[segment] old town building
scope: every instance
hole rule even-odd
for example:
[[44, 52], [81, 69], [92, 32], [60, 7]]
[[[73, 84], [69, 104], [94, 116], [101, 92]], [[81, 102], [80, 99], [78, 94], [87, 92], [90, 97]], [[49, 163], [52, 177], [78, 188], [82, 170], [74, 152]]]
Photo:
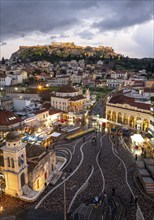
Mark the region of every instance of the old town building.
[[14, 129], [20, 128], [22, 124], [22, 122], [19, 116], [18, 116], [14, 113], [10, 111], [4, 110], [0, 110], [0, 131], [10, 131]]
[[57, 109], [68, 112], [79, 112], [85, 109], [86, 102], [86, 98], [81, 94], [74, 88], [70, 85], [69, 84], [67, 85], [62, 87], [56, 92], [51, 95], [51, 106]]
[[20, 134], [15, 131], [7, 134], [6, 139], [6, 144], [0, 148], [0, 178], [4, 180], [4, 184], [0, 186], [5, 193], [15, 197], [23, 198], [28, 200], [29, 199], [36, 196], [44, 187], [44, 185], [52, 175], [54, 169], [56, 165], [56, 157], [54, 151], [46, 151], [44, 148], [24, 143], [21, 140]]
[[125, 95], [121, 92], [121, 94], [119, 91], [119, 93], [112, 95], [109, 99], [106, 104], [106, 119], [115, 123], [119, 123], [119, 124], [123, 125], [143, 131], [147, 131], [150, 121], [150, 104], [147, 104], [142, 102], [138, 102], [134, 99], [136, 98], [129, 97]]

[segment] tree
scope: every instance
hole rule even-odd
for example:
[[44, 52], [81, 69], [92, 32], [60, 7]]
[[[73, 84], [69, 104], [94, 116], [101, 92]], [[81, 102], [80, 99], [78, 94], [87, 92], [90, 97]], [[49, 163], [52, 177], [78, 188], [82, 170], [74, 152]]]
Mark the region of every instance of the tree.
[[2, 62], [1, 60], [3, 66], [5, 64], [5, 60], [3, 56], [2, 58]]
[[151, 96], [150, 99], [150, 100], [153, 104], [154, 100], [154, 96]]
[[152, 73], [154, 73], [154, 65], [153, 63], [151, 70]]
[[146, 70], [147, 73], [152, 71], [151, 65], [150, 61], [147, 65]]

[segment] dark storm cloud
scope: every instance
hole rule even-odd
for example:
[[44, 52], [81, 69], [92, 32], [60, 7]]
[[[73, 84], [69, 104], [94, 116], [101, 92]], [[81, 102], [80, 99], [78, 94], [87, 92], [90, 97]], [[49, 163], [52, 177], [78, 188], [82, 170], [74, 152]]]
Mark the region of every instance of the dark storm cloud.
[[2, 10], [1, 19], [1, 35], [2, 39], [5, 39], [11, 37], [22, 36], [34, 32], [39, 31], [37, 32], [47, 33], [51, 32], [53, 30], [61, 28], [61, 30], [66, 29], [68, 29], [73, 25], [78, 23], [77, 14], [75, 17], [75, 11], [73, 14], [73, 7], [72, 10], [69, 6], [69, 2], [65, 2], [63, 1], [59, 2], [53, 1], [38, 1], [40, 0], [34, 1], [26, 1], [28, 0], [22, 1], [22, 2], [18, 0], [19, 1], [2, 1], [1, 6], [1, 12]]
[[129, 0], [127, 0], [122, 1], [112, 1], [112, 5], [106, 4], [106, 7], [108, 11], [109, 12], [105, 14], [107, 15], [103, 17], [101, 21], [97, 22], [96, 22], [92, 25], [94, 28], [98, 28], [101, 31], [114, 31], [123, 29], [139, 24], [141, 24], [152, 19], [154, 15], [153, 3], [151, 0], [147, 1], [140, 0], [142, 1], [136, 0], [137, 1]]
[[80, 2], [80, 3], [71, 1], [48, 1], [34, 0], [30, 1], [28, 0], [22, 1], [16, 0], [12, 0], [8, 1], [1, 1], [1, 35], [2, 39], [13, 37], [22, 36], [36, 31], [44, 33], [51, 33], [55, 30], [61, 30], [61, 31], [69, 29], [73, 25], [79, 24], [80, 20], [79, 12], [84, 10], [86, 7], [86, 10], [91, 7], [93, 7], [97, 4], [92, 2], [89, 4]]
[[[59, 34], [70, 29], [74, 25], [82, 26], [82, 20], [85, 19], [103, 18], [98, 22], [93, 22], [92, 27], [98, 28], [100, 30], [107, 31], [121, 29], [145, 22], [151, 19], [152, 15], [152, 1], [140, 1], [126, 0], [120, 1], [116, 0], [110, 1], [103, 1], [86, 0], [82, 1], [74, 0], [60, 0], [62, 1], [56, 0], [49, 1], [47, 0], [12, 0], [8, 1], [1, 1], [1, 8], [1, 39], [6, 40], [9, 38], [24, 37], [28, 34], [35, 33], [35, 32], [42, 33], [49, 33], [54, 35]], [[92, 33], [85, 33], [81, 32], [80, 36], [85, 39], [92, 38]]]

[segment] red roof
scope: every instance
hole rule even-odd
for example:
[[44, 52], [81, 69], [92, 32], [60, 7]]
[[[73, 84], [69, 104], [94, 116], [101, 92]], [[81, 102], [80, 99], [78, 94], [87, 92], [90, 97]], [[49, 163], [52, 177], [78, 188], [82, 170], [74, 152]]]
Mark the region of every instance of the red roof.
[[0, 125], [2, 126], [6, 126], [13, 125], [17, 123], [21, 122], [21, 120], [19, 116], [18, 116], [14, 113], [10, 111], [2, 110], [0, 110]]
[[32, 113], [36, 114], [34, 115], [40, 114], [44, 112], [47, 112], [48, 110], [44, 108], [45, 109], [41, 109]]
[[49, 111], [49, 115], [53, 115], [58, 113], [62, 113], [64, 111], [59, 110], [51, 109]]
[[122, 94], [116, 94], [114, 95], [113, 95], [109, 102], [109, 103], [118, 104], [123, 104], [130, 103], [134, 102], [134, 98], [127, 97]]
[[42, 106], [43, 110], [44, 108], [48, 110], [51, 108], [51, 103], [49, 102], [45, 102]]
[[114, 95], [113, 95], [109, 102], [109, 103], [114, 104], [127, 104], [131, 106], [137, 107], [137, 108], [146, 110], [150, 110], [150, 104], [143, 103], [139, 102], [135, 102], [135, 99], [130, 97], [124, 96], [123, 94], [119, 95], [121, 94], [116, 94]]

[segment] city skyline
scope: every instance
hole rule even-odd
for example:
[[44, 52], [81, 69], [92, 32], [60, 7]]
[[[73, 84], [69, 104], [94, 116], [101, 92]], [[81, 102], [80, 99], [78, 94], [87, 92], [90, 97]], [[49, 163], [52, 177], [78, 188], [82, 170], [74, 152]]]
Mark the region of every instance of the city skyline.
[[83, 1], [44, 1], [31, 1], [25, 0], [23, 3], [16, 0], [12, 0], [10, 1], [1, 1], [1, 37], [0, 41], [1, 47], [1, 52], [0, 57], [10, 58], [11, 54], [17, 50], [18, 50], [19, 46], [26, 45], [46, 45], [52, 42], [73, 42], [78, 45], [100, 46], [100, 45], [113, 47], [116, 53], [119, 53], [126, 56], [139, 58], [146, 57], [154, 57], [153, 50], [153, 27], [154, 23], [153, 8], [154, 6], [153, 1], [134, 1], [130, 0], [120, 1]]

